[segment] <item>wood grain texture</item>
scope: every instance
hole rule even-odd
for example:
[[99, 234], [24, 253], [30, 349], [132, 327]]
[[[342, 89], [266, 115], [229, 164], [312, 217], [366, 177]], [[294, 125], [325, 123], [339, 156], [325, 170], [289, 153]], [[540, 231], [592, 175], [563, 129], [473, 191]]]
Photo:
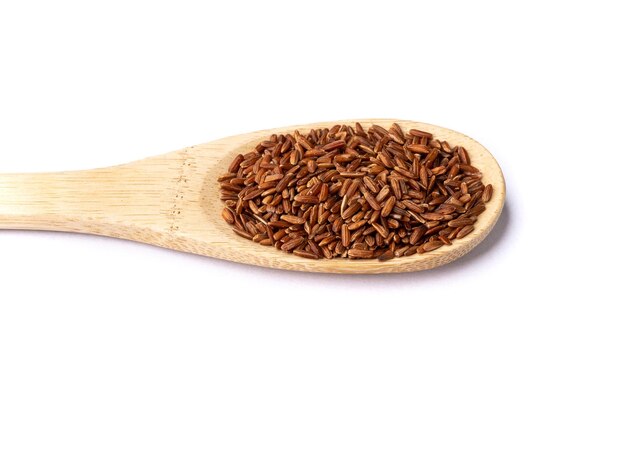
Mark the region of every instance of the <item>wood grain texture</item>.
[[252, 150], [258, 141], [269, 135], [327, 127], [340, 123], [353, 124], [357, 119], [284, 127], [234, 136], [120, 166], [93, 170], [36, 174], [0, 174], [0, 229], [22, 229], [64, 231], [110, 236], [242, 263], [290, 270], [337, 273], [384, 273], [417, 271], [437, 267], [461, 257], [481, 242], [494, 226], [501, 213], [505, 198], [505, 181], [496, 160], [483, 146], [463, 134], [437, 126], [416, 122], [388, 119], [364, 119], [359, 121], [364, 127], [375, 123], [388, 128], [395, 121], [404, 129], [416, 128], [430, 132], [438, 139], [466, 147], [474, 165], [483, 171], [483, 182], [494, 186], [493, 197], [476, 222], [474, 231], [465, 237], [429, 253], [398, 258], [387, 261], [335, 259], [331, 260], [309, 260], [252, 242], [236, 235], [221, 217], [222, 206], [219, 196], [218, 176], [225, 172], [234, 155]]

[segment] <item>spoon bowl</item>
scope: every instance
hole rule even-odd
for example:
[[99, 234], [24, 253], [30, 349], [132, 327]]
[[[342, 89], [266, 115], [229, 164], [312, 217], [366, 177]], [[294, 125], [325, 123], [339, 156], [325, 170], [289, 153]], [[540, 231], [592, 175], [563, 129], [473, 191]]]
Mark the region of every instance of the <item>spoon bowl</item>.
[[[47, 230], [95, 234], [142, 242], [166, 248], [253, 265], [290, 270], [333, 273], [383, 273], [416, 271], [434, 268], [450, 262], [464, 255], [481, 242], [492, 229], [501, 214], [505, 198], [505, 182], [498, 163], [482, 145], [463, 134], [437, 126], [417, 122], [388, 119], [367, 119], [326, 122], [264, 130], [225, 138], [142, 160], [108, 168], [68, 172], [33, 174], [0, 174], [0, 229]], [[290, 133], [296, 130], [306, 132], [313, 128], [329, 128], [336, 124], [353, 124], [358, 121], [365, 127], [376, 124], [387, 128], [396, 122], [405, 130], [415, 128], [432, 133], [436, 139], [465, 147], [474, 165], [483, 172], [483, 183], [493, 185], [493, 195], [474, 225], [475, 229], [468, 235], [431, 252], [393, 259], [383, 262], [376, 260], [325, 259], [310, 260], [250, 241], [235, 234], [221, 216], [223, 206], [220, 200], [218, 177], [226, 172], [234, 156], [252, 151], [257, 143], [272, 134]]]

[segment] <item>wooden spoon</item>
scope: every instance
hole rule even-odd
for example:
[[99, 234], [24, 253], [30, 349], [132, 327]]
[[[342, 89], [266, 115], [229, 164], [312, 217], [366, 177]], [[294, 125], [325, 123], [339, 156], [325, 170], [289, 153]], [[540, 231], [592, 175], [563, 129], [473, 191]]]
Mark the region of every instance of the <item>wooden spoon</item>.
[[0, 229], [21, 229], [75, 232], [101, 235], [137, 241], [177, 250], [249, 264], [291, 270], [336, 273], [383, 273], [417, 271], [437, 267], [461, 257], [481, 242], [494, 226], [502, 210], [505, 197], [505, 184], [502, 172], [493, 156], [481, 145], [469, 137], [448, 129], [418, 122], [384, 119], [357, 120], [365, 127], [375, 123], [387, 128], [395, 121], [405, 130], [416, 128], [432, 133], [437, 139], [465, 147], [474, 165], [482, 171], [484, 184], [493, 184], [493, 195], [475, 224], [475, 230], [467, 236], [432, 252], [393, 259], [388, 261], [337, 259], [310, 260], [252, 242], [235, 234], [221, 216], [222, 209], [217, 180], [237, 154], [249, 152], [261, 140], [270, 135], [328, 127], [343, 123], [353, 125], [355, 120], [328, 122], [264, 130], [230, 137], [131, 163], [107, 168], [81, 171], [34, 174], [0, 174]]

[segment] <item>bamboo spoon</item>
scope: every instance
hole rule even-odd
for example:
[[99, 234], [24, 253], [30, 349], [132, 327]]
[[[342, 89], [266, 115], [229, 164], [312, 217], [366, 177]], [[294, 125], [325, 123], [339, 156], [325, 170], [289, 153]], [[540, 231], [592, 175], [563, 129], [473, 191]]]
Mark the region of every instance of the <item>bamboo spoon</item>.
[[494, 226], [502, 210], [505, 197], [505, 181], [496, 160], [483, 146], [470, 138], [452, 130], [417, 122], [383, 119], [358, 120], [365, 127], [375, 123], [387, 128], [395, 121], [405, 130], [415, 128], [430, 132], [437, 138], [466, 148], [474, 165], [482, 170], [484, 183], [493, 185], [493, 195], [475, 224], [475, 230], [467, 236], [432, 252], [393, 259], [388, 261], [336, 259], [310, 260], [254, 243], [235, 234], [221, 216], [222, 204], [219, 198], [218, 176], [225, 172], [235, 155], [250, 151], [261, 140], [269, 135], [328, 127], [344, 123], [354, 125], [355, 120], [319, 123], [265, 130], [226, 138], [139, 161], [108, 168], [81, 171], [37, 174], [0, 174], [0, 229], [21, 229], [75, 232], [101, 235], [131, 240], [177, 250], [249, 264], [291, 270], [336, 273], [383, 273], [416, 271], [437, 267], [461, 257], [481, 242]]

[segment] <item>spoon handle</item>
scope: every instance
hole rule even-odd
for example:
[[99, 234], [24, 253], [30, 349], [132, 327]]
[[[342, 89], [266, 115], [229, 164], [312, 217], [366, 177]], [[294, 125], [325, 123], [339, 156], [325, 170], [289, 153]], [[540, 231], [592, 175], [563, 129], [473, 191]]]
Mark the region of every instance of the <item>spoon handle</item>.
[[126, 165], [101, 169], [67, 172], [27, 174], [0, 174], [0, 229], [48, 230], [77, 232], [131, 238], [133, 231], [144, 226], [154, 227], [154, 220], [164, 209], [162, 187], [139, 166]]

